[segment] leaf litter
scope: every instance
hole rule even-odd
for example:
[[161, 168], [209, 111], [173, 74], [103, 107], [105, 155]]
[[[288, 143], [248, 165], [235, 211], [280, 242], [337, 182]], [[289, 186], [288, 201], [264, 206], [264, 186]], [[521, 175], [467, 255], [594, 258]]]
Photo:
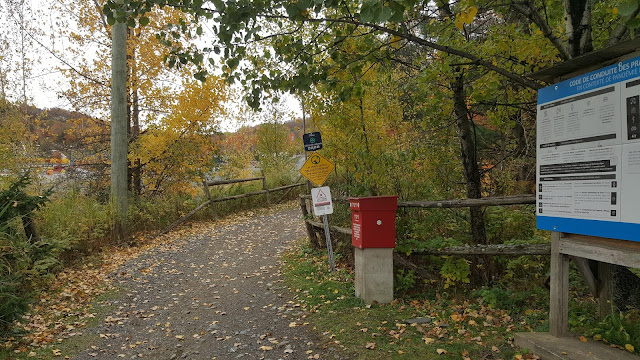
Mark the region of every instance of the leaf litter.
[[[8, 344], [21, 352], [33, 353], [39, 349], [49, 349], [54, 357], [72, 355], [52, 346], [75, 336], [95, 335], [94, 344], [74, 355], [74, 359], [162, 357], [172, 359], [187, 358], [192, 359], [239, 358], [245, 355], [251, 358], [264, 358], [266, 353], [278, 353], [277, 358], [320, 358], [319, 354], [326, 351], [312, 332], [306, 330], [305, 314], [297, 303], [292, 302], [279, 272], [278, 256], [304, 235], [302, 221], [297, 210], [289, 203], [260, 212], [250, 211], [220, 220], [187, 225], [160, 237], [143, 234], [136, 235], [137, 246], [105, 249], [101, 258], [59, 273], [48, 291], [44, 292], [32, 307], [22, 326], [28, 332], [23, 341]], [[88, 326], [88, 320], [95, 317], [92, 301], [108, 291], [120, 291], [118, 298], [102, 301], [100, 305], [109, 307], [111, 312], [94, 327]]]

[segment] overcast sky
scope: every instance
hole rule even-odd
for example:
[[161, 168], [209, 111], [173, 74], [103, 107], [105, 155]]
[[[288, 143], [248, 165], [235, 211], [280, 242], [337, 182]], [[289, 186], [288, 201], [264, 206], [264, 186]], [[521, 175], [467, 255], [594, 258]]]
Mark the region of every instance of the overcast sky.
[[[27, 80], [27, 95], [33, 105], [43, 109], [54, 108], [56, 107], [74, 111], [69, 101], [58, 95], [69, 86], [67, 80], [57, 68], [68, 68], [65, 64], [51, 55], [49, 49], [53, 49], [59, 52], [67, 46], [62, 37], [51, 36], [55, 33], [56, 22], [50, 8], [50, 2], [42, 0], [24, 0], [25, 4], [33, 9], [32, 20], [39, 24], [40, 34], [31, 33], [32, 39], [29, 57], [33, 60], [31, 74]], [[292, 96], [286, 95], [283, 102], [295, 116], [302, 117], [301, 104]], [[0, 0], [0, 21], [4, 22], [5, 26], [10, 23], [12, 19], [8, 17], [7, 0]], [[244, 124], [238, 124], [234, 121], [223, 121], [221, 127], [223, 131], [232, 131]], [[9, 32], [6, 37], [15, 44], [19, 39], [17, 32], [19, 28], [14, 23], [13, 30], [5, 29]], [[103, 56], [94, 50], [93, 55], [89, 48], [87, 52], [88, 56]], [[74, 28], [73, 21], [66, 21], [64, 26]], [[74, 59], [64, 59], [72, 64]], [[212, 32], [210, 36], [216, 36]], [[65, 52], [60, 55], [64, 57]], [[210, 29], [204, 30], [210, 32]]]

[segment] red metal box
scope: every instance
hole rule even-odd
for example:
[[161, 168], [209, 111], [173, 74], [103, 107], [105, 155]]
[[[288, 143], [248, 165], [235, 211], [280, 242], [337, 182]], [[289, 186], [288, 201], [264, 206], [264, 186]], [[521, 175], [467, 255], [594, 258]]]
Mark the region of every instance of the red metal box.
[[397, 209], [397, 196], [381, 196], [374, 197], [350, 198], [350, 206], [352, 213], [352, 245], [361, 249], [368, 248], [395, 248], [395, 213]]

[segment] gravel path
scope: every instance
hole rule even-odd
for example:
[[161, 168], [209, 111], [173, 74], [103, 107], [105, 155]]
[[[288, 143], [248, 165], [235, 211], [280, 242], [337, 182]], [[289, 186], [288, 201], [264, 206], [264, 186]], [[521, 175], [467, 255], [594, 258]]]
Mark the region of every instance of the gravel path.
[[77, 355], [72, 359], [135, 359], [139, 358], [168, 359], [327, 359], [341, 358], [332, 349], [324, 350], [304, 319], [304, 314], [294, 302], [279, 273], [278, 257], [280, 253], [290, 247], [292, 242], [303, 237], [305, 233], [299, 211], [291, 209], [279, 210], [212, 225], [202, 233], [182, 238], [168, 246], [152, 250], [126, 264], [113, 275], [114, 283], [123, 289], [121, 298], [107, 302], [114, 308], [99, 326], [90, 330], [99, 336], [99, 341]]

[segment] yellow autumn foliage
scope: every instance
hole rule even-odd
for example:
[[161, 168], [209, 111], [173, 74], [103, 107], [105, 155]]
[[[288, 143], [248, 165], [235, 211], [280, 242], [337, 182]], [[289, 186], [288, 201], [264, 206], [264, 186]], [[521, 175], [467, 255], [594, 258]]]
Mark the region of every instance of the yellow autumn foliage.
[[473, 6], [470, 7], [466, 9], [456, 16], [454, 23], [458, 29], [462, 30], [465, 23], [466, 25], [471, 24], [476, 16], [478, 11], [477, 7]]
[[183, 90], [174, 99], [167, 109], [168, 115], [155, 119], [140, 135], [130, 149], [129, 158], [132, 164], [140, 163], [143, 169], [143, 187], [145, 191], [158, 191], [162, 189], [178, 192], [192, 193], [196, 184], [201, 180], [204, 171], [208, 169], [216, 148], [213, 136], [218, 128], [220, 119], [224, 114], [224, 103], [228, 96], [228, 89], [226, 84], [218, 78], [210, 77], [206, 82], [190, 81], [186, 83]]

